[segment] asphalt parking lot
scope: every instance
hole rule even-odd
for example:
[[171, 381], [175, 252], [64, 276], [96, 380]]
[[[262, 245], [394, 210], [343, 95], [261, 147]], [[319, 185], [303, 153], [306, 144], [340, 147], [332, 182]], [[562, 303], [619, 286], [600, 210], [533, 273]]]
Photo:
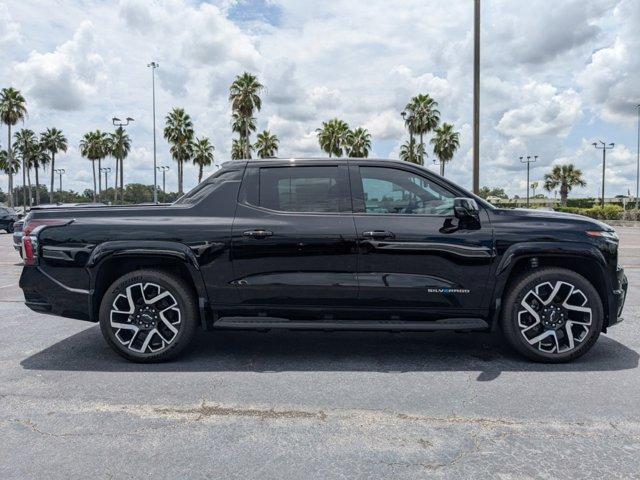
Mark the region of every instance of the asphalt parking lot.
[[541, 365], [525, 362], [503, 346], [500, 337], [488, 334], [428, 334], [277, 332], [202, 333], [187, 356], [170, 364], [139, 365], [126, 362], [106, 347], [97, 325], [32, 313], [23, 304], [18, 282], [21, 266], [8, 234], [0, 234], [0, 479], [29, 478], [310, 479], [497, 478], [640, 478], [640, 372], [638, 366], [640, 346], [640, 229], [621, 228], [622, 260], [631, 284], [622, 323], [609, 331], [585, 357], [569, 365]]

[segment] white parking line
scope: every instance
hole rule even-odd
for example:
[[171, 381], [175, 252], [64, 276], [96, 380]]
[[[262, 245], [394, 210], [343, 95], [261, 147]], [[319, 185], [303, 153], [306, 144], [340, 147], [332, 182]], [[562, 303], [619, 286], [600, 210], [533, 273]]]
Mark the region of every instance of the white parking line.
[[0, 285], [0, 289], [16, 286], [18, 284], [8, 284], [6, 285]]

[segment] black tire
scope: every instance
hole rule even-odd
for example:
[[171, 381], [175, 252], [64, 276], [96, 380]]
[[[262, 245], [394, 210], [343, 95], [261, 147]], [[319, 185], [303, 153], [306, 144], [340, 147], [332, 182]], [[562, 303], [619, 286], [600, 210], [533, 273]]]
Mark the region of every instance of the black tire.
[[[585, 354], [596, 342], [602, 330], [604, 316], [601, 298], [591, 283], [578, 273], [562, 268], [540, 268], [516, 278], [509, 287], [502, 311], [501, 326], [506, 339], [513, 348], [526, 357], [537, 362], [548, 363], [562, 363], [569, 362]], [[591, 313], [576, 312], [571, 309], [567, 310], [562, 307], [566, 304], [591, 309]], [[562, 323], [562, 319], [567, 317], [585, 323], [590, 320], [590, 325]], [[552, 291], [561, 282], [562, 291], [558, 290], [555, 299], [560, 299], [557, 303], [551, 299], [552, 293], [541, 295]], [[530, 343], [544, 334], [550, 335], [534, 345]], [[544, 295], [549, 302], [548, 305], [538, 302]], [[563, 303], [561, 299], [565, 292], [572, 292]], [[532, 308], [538, 315], [538, 320], [530, 313]], [[532, 292], [536, 292], [536, 287], [541, 296], [534, 296]], [[568, 332], [574, 333], [570, 341]], [[572, 291], [564, 284], [572, 285]], [[559, 322], [553, 326], [548, 324], [553, 322]], [[520, 325], [520, 315], [524, 326]], [[574, 346], [569, 349], [571, 340]], [[582, 297], [577, 290], [582, 293], [586, 301]], [[556, 333], [548, 333], [552, 329]]]
[[[116, 280], [107, 290], [102, 298], [99, 315], [99, 320], [102, 333], [109, 345], [119, 354], [130, 361], [142, 363], [151, 363], [167, 361], [175, 358], [186, 348], [193, 338], [197, 328], [199, 317], [196, 298], [192, 291], [182, 279], [160, 270], [138, 270], [125, 275]], [[155, 303], [165, 302], [159, 307], [155, 304], [147, 304], [147, 301], [161, 297], [160, 293], [166, 297], [161, 300]], [[111, 319], [112, 315], [116, 324], [127, 324], [128, 328], [119, 329], [112, 326]], [[177, 333], [168, 329], [168, 324], [163, 319], [170, 320]], [[133, 348], [141, 350], [148, 336], [152, 336], [143, 351], [134, 351]], [[163, 314], [159, 315], [160, 309], [170, 305]], [[130, 345], [125, 344], [129, 336], [136, 337], [129, 340]], [[135, 309], [133, 314], [129, 315], [128, 308]], [[140, 309], [153, 309], [150, 314]], [[149, 324], [141, 325], [140, 322], [149, 320]], [[130, 286], [131, 295], [127, 296], [127, 290]], [[130, 299], [134, 300], [134, 305], [130, 307]], [[154, 296], [150, 299], [145, 299], [146, 296]], [[150, 351], [155, 347], [159, 348], [154, 351]]]
[[12, 234], [14, 231], [14, 223], [10, 223], [5, 229], [8, 234]]

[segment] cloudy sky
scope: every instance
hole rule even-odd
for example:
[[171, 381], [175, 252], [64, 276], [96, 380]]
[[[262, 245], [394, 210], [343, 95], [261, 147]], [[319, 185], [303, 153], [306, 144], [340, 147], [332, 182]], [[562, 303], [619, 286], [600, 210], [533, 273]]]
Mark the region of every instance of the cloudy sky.
[[[321, 156], [314, 132], [321, 122], [338, 115], [353, 126], [366, 126], [373, 136], [373, 157], [396, 157], [406, 136], [399, 113], [412, 95], [427, 92], [439, 102], [442, 120], [453, 123], [461, 133], [461, 146], [446, 174], [467, 188], [471, 183], [472, 53], [472, 0], [371, 1], [229, 0], [202, 2], [183, 0], [59, 0], [0, 0], [0, 87], [13, 86], [25, 93], [29, 114], [24, 126], [39, 132], [52, 125], [64, 130], [72, 147], [58, 161], [67, 171], [65, 186], [81, 191], [91, 185], [91, 164], [79, 156], [77, 145], [82, 134], [91, 129], [111, 129], [111, 116], [136, 118], [129, 130], [134, 144], [125, 169], [125, 182], [152, 182], [151, 72], [146, 64], [157, 60], [158, 161], [173, 166], [167, 177], [168, 189], [176, 189], [175, 169], [161, 132], [164, 116], [174, 105], [184, 107], [193, 117], [197, 136], [210, 136], [215, 146], [216, 164], [228, 160], [231, 142], [228, 88], [234, 77], [245, 70], [255, 73], [266, 87], [258, 120], [259, 129], [268, 128], [281, 138], [280, 156]], [[601, 155], [590, 143], [599, 139], [617, 143], [607, 162], [608, 195], [635, 191], [636, 133], [635, 105], [640, 101], [640, 0], [527, 0], [483, 0], [482, 22], [481, 185], [502, 186], [511, 194], [524, 195], [525, 171], [517, 158], [522, 155], [540, 156], [532, 171], [532, 180], [540, 179], [553, 163], [573, 162], [584, 171], [589, 187], [575, 191], [576, 197], [599, 193]], [[196, 170], [190, 166], [184, 174], [187, 189], [196, 183]], [[1, 127], [0, 144], [6, 149], [6, 127]], [[6, 177], [1, 176], [0, 185], [6, 192]]]

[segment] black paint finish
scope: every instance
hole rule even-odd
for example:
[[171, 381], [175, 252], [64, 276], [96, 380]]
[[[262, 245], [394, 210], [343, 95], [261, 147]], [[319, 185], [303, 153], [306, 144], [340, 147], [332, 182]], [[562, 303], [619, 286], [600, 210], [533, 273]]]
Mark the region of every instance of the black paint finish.
[[[353, 326], [369, 320], [423, 322], [451, 319], [481, 319], [491, 325], [499, 312], [500, 302], [513, 272], [529, 268], [529, 260], [564, 264], [573, 261], [597, 287], [606, 306], [608, 326], [617, 321], [625, 287], [624, 276], [618, 265], [616, 240], [586, 235], [586, 231], [609, 231], [610, 227], [584, 217], [536, 211], [496, 209], [479, 198], [479, 221], [467, 224], [453, 215], [367, 214], [358, 170], [362, 165], [405, 170], [429, 180], [455, 197], [475, 198], [472, 194], [420, 167], [403, 162], [357, 159], [321, 159], [317, 160], [265, 160], [227, 163], [222, 169], [173, 205], [33, 209], [26, 223], [57, 219], [73, 220], [65, 226], [48, 226], [39, 231], [39, 265], [25, 267], [20, 281], [28, 305], [35, 310], [95, 321], [102, 294], [109, 282], [133, 268], [141, 266], [167, 269], [188, 280], [199, 300], [203, 324], [214, 322], [220, 317], [275, 317], [298, 321], [338, 322], [350, 318]], [[278, 211], [259, 206], [259, 170], [264, 167], [301, 168], [333, 165], [340, 173], [331, 195], [337, 200], [335, 211], [323, 213]]]

